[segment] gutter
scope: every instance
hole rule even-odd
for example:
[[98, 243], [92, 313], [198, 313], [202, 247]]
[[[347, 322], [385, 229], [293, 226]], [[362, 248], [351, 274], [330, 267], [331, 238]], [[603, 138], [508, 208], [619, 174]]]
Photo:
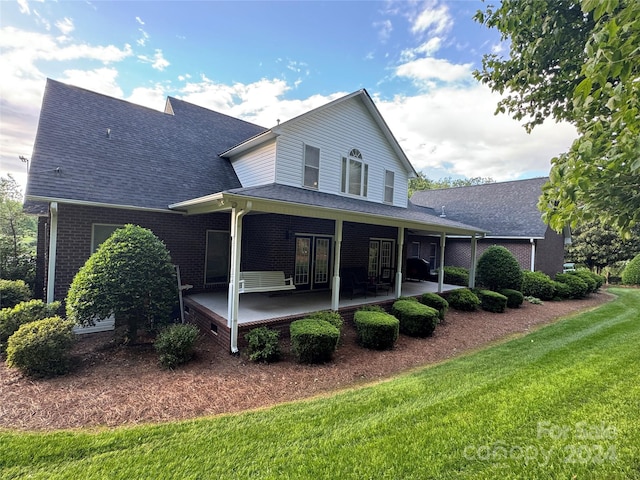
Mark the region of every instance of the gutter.
[[47, 303], [54, 302], [55, 286], [56, 262], [57, 244], [58, 216], [58, 202], [50, 202], [50, 209], [49, 246], [49, 253], [47, 275]]

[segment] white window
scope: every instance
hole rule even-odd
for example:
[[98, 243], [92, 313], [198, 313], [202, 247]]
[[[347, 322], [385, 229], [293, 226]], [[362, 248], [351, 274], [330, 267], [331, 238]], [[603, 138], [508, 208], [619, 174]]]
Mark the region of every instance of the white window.
[[228, 231], [219, 231], [209, 230], [206, 235], [206, 257], [205, 280], [205, 284], [218, 283], [227, 283], [229, 280], [229, 269], [230, 237]]
[[386, 170], [385, 173], [385, 179], [384, 198], [384, 202], [389, 203], [393, 203], [394, 191], [394, 172]]
[[363, 160], [361, 152], [356, 149], [352, 149], [347, 157], [343, 157], [342, 162], [342, 170], [341, 191], [352, 195], [363, 196], [367, 196], [368, 172], [368, 166]]
[[91, 253], [94, 253], [101, 244], [105, 241], [118, 229], [123, 227], [123, 225], [109, 224], [93, 224], [92, 229], [91, 249]]
[[304, 156], [304, 176], [303, 183], [305, 187], [318, 189], [320, 159], [320, 149], [309, 145], [305, 145]]

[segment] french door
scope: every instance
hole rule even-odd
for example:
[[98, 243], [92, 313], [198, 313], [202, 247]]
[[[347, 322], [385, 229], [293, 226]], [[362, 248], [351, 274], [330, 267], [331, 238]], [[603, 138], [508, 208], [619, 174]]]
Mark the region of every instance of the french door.
[[331, 279], [331, 250], [332, 238], [326, 236], [304, 235], [296, 235], [296, 245], [295, 268], [294, 282], [298, 290], [303, 290], [324, 289], [329, 288]]

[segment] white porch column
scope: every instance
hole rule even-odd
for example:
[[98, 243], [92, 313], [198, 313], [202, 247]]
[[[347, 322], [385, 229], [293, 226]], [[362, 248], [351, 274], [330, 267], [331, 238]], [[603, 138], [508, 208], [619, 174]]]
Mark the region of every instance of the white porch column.
[[476, 267], [477, 261], [477, 238], [475, 233], [473, 233], [471, 241], [471, 262], [469, 272], [469, 288], [474, 288], [475, 286]]
[[403, 276], [402, 269], [403, 261], [404, 231], [404, 227], [398, 227], [398, 232], [397, 249], [398, 247], [396, 265], [397, 267], [395, 283], [395, 297], [398, 298], [402, 295], [402, 280]]
[[535, 271], [535, 260], [536, 250], [535, 241], [532, 237], [530, 240], [531, 246], [531, 252], [530, 269], [532, 272]]
[[444, 273], [445, 251], [446, 235], [445, 233], [441, 233], [440, 240], [440, 256], [438, 280], [438, 286], [437, 293], [443, 293]]
[[49, 245], [49, 252], [47, 276], [47, 303], [52, 303], [55, 299], [55, 286], [56, 264], [57, 242], [58, 218], [58, 202], [51, 202], [50, 207]]
[[341, 247], [343, 232], [343, 220], [339, 219], [335, 220], [334, 259], [334, 271], [332, 289], [331, 309], [336, 312], [339, 308], [340, 288], [340, 267]]
[[230, 230], [231, 242], [230, 275], [230, 280], [228, 294], [228, 325], [231, 329], [230, 336], [230, 349], [233, 354], [238, 352], [237, 342], [238, 336], [238, 323], [239, 295], [238, 291], [241, 255], [242, 227], [242, 217], [251, 209], [251, 202], [247, 202], [246, 208], [238, 210], [237, 206], [233, 206], [231, 212], [231, 232]]

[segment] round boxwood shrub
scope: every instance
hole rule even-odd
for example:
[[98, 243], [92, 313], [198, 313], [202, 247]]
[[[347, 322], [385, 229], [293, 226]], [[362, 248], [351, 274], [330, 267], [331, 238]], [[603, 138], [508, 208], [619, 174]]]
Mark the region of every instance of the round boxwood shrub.
[[279, 360], [281, 353], [279, 343], [279, 331], [264, 327], [255, 328], [249, 331], [245, 336], [248, 346], [249, 360], [257, 362], [274, 362]]
[[468, 270], [462, 267], [446, 266], [443, 268], [444, 273], [443, 278], [443, 282], [450, 285], [467, 286], [469, 285], [469, 274]]
[[379, 350], [392, 349], [398, 338], [399, 332], [399, 320], [394, 316], [384, 312], [380, 312], [363, 310], [359, 310], [354, 315], [354, 321], [357, 332], [358, 343], [365, 348]]
[[565, 283], [560, 282], [556, 281], [552, 281], [554, 289], [554, 299], [563, 300], [571, 298], [571, 288]]
[[7, 308], [0, 310], [0, 354], [4, 354], [6, 350], [8, 338], [22, 325], [35, 321], [55, 316], [60, 306], [60, 302], [54, 302], [47, 304], [40, 300], [31, 300], [26, 302], [22, 302], [16, 305], [12, 308]]
[[588, 286], [588, 293], [595, 292], [598, 288], [597, 281], [592, 277], [591, 273], [587, 270], [582, 269], [571, 272], [567, 272], [572, 275], [576, 276], [583, 280]]
[[475, 311], [481, 303], [477, 295], [468, 289], [459, 289], [451, 292], [447, 295], [447, 300], [451, 308], [462, 311]]
[[640, 285], [640, 254], [638, 254], [629, 262], [625, 268], [622, 273], [622, 280], [623, 284], [632, 285]]
[[174, 368], [189, 361], [194, 355], [195, 344], [199, 334], [199, 330], [195, 325], [189, 324], [173, 324], [162, 330], [158, 335], [154, 343], [154, 347], [159, 355], [159, 360], [162, 366], [166, 368]]
[[511, 252], [506, 248], [502, 246], [493, 245], [486, 250], [481, 256], [478, 261], [476, 271], [476, 279], [478, 286], [494, 291], [498, 291], [506, 288], [520, 290], [522, 283], [522, 271], [518, 262]]
[[530, 296], [538, 298], [544, 301], [544, 300], [552, 300], [555, 294], [553, 281], [549, 276], [542, 272], [537, 271], [533, 272], [529, 271], [523, 271], [523, 279], [521, 289], [524, 296]]
[[337, 328], [325, 320], [305, 319], [301, 319], [291, 323], [290, 328], [291, 346], [291, 350], [293, 354], [300, 363], [321, 363], [330, 361], [336, 349], [340, 334]]
[[22, 325], [8, 340], [6, 364], [10, 367], [17, 368], [27, 375], [47, 377], [66, 373], [69, 369], [69, 352], [75, 340], [75, 335], [73, 331], [74, 322], [55, 316]]
[[507, 304], [507, 297], [497, 292], [492, 291], [488, 290], [481, 290], [477, 293], [481, 303], [480, 305], [483, 310], [495, 313], [502, 313], [506, 310]]
[[421, 303], [437, 310], [438, 312], [439, 320], [443, 321], [449, 306], [449, 303], [444, 298], [437, 294], [428, 292], [428, 293], [423, 294], [420, 300]]
[[0, 279], [0, 308], [11, 308], [20, 303], [31, 299], [31, 292], [27, 284], [22, 280], [12, 280]]
[[435, 329], [439, 320], [438, 311], [433, 308], [415, 301], [399, 300], [392, 305], [392, 313], [399, 321], [400, 332], [407, 335], [417, 337], [426, 337], [431, 335]]
[[589, 292], [589, 286], [579, 277], [570, 273], [558, 273], [555, 277], [556, 281], [563, 283], [569, 286], [570, 292], [569, 298], [575, 299], [584, 298]]
[[317, 311], [319, 312], [312, 313], [305, 317], [309, 319], [323, 320], [328, 322], [334, 326], [341, 332], [343, 325], [343, 320], [341, 316], [338, 312], [334, 311]]
[[524, 295], [520, 291], [511, 289], [504, 289], [499, 292], [507, 298], [507, 308], [519, 308], [523, 303], [524, 299]]

